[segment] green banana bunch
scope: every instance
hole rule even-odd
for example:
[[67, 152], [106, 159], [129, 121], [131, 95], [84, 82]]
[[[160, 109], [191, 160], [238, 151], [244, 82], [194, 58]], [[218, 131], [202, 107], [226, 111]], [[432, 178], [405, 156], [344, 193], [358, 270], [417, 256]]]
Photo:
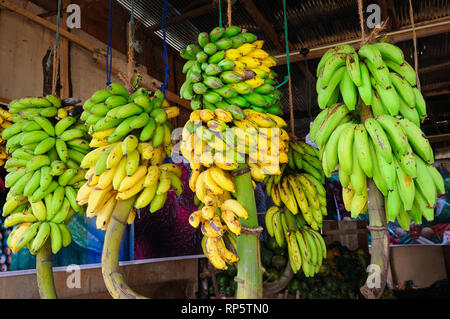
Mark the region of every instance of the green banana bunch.
[[[317, 89], [319, 107], [323, 109], [312, 123], [310, 131], [311, 140], [317, 144], [320, 150], [323, 170], [328, 178], [337, 167], [343, 189], [342, 193], [345, 207], [354, 218], [367, 210], [367, 179], [371, 178], [380, 192], [384, 195], [387, 220], [393, 222], [397, 220], [403, 229], [408, 229], [411, 219], [418, 224], [422, 222], [422, 217], [429, 221], [433, 218], [438, 193], [444, 192], [442, 177], [434, 166], [434, 155], [429, 142], [420, 128], [420, 121], [426, 117], [426, 104], [421, 93], [416, 86], [416, 72], [404, 59], [403, 52], [397, 47], [389, 43], [377, 42], [363, 45], [355, 56], [355, 50], [349, 46], [342, 46], [328, 50], [320, 60], [317, 71], [318, 81]], [[360, 93], [361, 103], [367, 105], [373, 116], [365, 116], [364, 123], [360, 118], [359, 107], [354, 103]], [[338, 77], [340, 95], [336, 98], [329, 87], [335, 87]], [[340, 75], [346, 63], [348, 74]], [[360, 81], [354, 79], [360, 73]], [[347, 58], [344, 64], [344, 54]]]
[[270, 236], [275, 238], [278, 245], [283, 248], [287, 246], [290, 264], [295, 274], [302, 269], [306, 277], [313, 277], [318, 271], [327, 255], [325, 242], [320, 233], [307, 226], [307, 222], [302, 215], [294, 215], [288, 208], [282, 209], [276, 206], [272, 206], [267, 211], [265, 217], [266, 228]]
[[27, 247], [32, 254], [36, 254], [47, 241], [51, 241], [52, 252], [56, 254], [60, 249], [70, 244], [72, 236], [66, 225], [75, 213], [83, 213], [82, 207], [78, 206], [73, 195], [81, 187], [80, 183], [84, 178], [85, 171], [79, 167], [82, 159], [89, 149], [89, 142], [86, 137], [87, 131], [85, 127], [78, 122], [77, 107], [67, 106], [63, 108], [60, 99], [51, 95], [42, 98], [25, 98], [12, 101], [9, 108], [12, 113], [14, 123], [2, 132], [2, 136], [7, 142], [7, 149], [11, 156], [6, 166], [7, 173], [5, 180], [9, 191], [3, 209], [3, 216], [7, 216], [4, 223], [14, 227], [14, 235], [8, 243], [12, 251], [16, 253], [23, 247]]
[[207, 109], [213, 111], [218, 108], [227, 110], [229, 105], [241, 109], [251, 109], [263, 113], [269, 113], [282, 116], [282, 108], [280, 102], [281, 92], [274, 87], [276, 74], [270, 68], [276, 65], [275, 59], [262, 49], [263, 41], [257, 39], [257, 35], [247, 32], [243, 32], [240, 27], [232, 26], [226, 28], [216, 27], [209, 33], [201, 32], [198, 37], [198, 44], [189, 44], [180, 54], [186, 61], [182, 71], [187, 77], [180, 90], [180, 97], [191, 101], [192, 110]]
[[375, 116], [380, 114], [399, 115], [410, 120], [420, 127], [420, 120], [426, 117], [426, 103], [421, 93], [416, 86], [416, 71], [405, 61], [403, 52], [395, 45], [385, 42], [377, 42], [370, 44], [365, 44], [357, 52], [351, 45], [344, 45], [329, 49], [322, 57], [317, 68], [317, 84], [316, 89], [318, 96], [318, 106], [323, 109], [342, 101], [350, 111], [355, 110], [359, 95], [364, 104], [371, 106]]
[[[169, 105], [161, 91], [157, 91], [153, 94], [144, 88], [140, 88], [131, 94], [121, 85], [116, 83], [112, 83], [110, 88], [97, 91], [83, 104], [83, 112], [80, 117], [81, 121], [85, 121], [88, 131], [92, 136], [92, 140], [88, 146], [93, 147], [99, 147], [114, 143], [124, 139], [129, 135], [134, 135], [138, 136], [141, 142], [152, 141], [155, 148], [161, 145], [169, 139], [171, 125], [169, 120], [179, 115], [179, 108], [174, 106]], [[166, 146], [166, 151], [171, 151], [171, 147]], [[65, 135], [73, 136], [71, 132]]]
[[170, 107], [161, 91], [156, 91], [153, 95], [144, 88], [139, 88], [130, 94], [122, 85], [113, 83], [110, 88], [97, 91], [85, 103], [81, 118], [85, 123], [92, 138], [91, 142], [87, 146], [87, 151], [80, 161], [80, 166], [88, 171], [82, 177], [82, 186], [73, 196], [76, 203], [80, 206], [86, 205], [86, 214], [88, 218], [96, 217], [96, 225], [98, 229], [106, 230], [113, 212], [118, 202], [134, 198], [134, 208], [129, 213], [128, 224], [133, 223], [135, 216], [135, 210], [149, 206], [152, 213], [163, 207], [167, 197], [167, 192], [172, 188], [179, 196], [183, 191], [183, 185], [180, 180], [182, 172], [180, 168], [173, 164], [162, 164], [166, 157], [171, 155], [173, 147], [171, 138], [173, 126], [169, 120], [179, 115], [179, 107]]

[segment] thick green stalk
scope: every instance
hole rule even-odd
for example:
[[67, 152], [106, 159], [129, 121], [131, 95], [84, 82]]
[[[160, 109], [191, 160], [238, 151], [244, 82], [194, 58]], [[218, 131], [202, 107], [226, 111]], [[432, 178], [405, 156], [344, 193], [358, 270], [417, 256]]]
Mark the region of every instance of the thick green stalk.
[[294, 275], [291, 267], [289, 261], [288, 262], [284, 271], [281, 275], [279, 279], [269, 283], [264, 284], [263, 287], [263, 294], [264, 298], [268, 298], [272, 297], [277, 293], [287, 287], [289, 283], [292, 279]]
[[52, 253], [51, 249], [50, 240], [47, 240], [40, 250], [36, 253], [36, 266], [37, 282], [40, 295], [41, 299], [57, 299], [56, 290], [55, 290], [53, 274], [52, 269]]
[[115, 208], [106, 231], [102, 254], [102, 272], [105, 284], [109, 292], [114, 299], [144, 299], [145, 297], [138, 294], [131, 289], [125, 281], [124, 277], [119, 271], [119, 253], [123, 234], [127, 224], [127, 220], [133, 206], [134, 198], [132, 198], [125, 201], [119, 201]]
[[[263, 297], [262, 270], [260, 255], [259, 237], [260, 233], [257, 229], [259, 227], [258, 222], [256, 204], [251, 179], [250, 172], [246, 173], [235, 177], [236, 191], [236, 198], [246, 209], [249, 215], [248, 220], [240, 219], [243, 230], [241, 234], [237, 238], [237, 252], [240, 259], [238, 263], [238, 273], [235, 279], [237, 282], [237, 290], [236, 299], [259, 299]], [[247, 169], [247, 165], [241, 165], [235, 172], [243, 169]], [[249, 229], [252, 231], [245, 231]]]
[[[384, 291], [387, 279], [389, 264], [389, 241], [386, 216], [384, 201], [383, 195], [376, 186], [373, 180], [368, 178], [368, 199], [369, 221], [369, 228], [371, 236], [371, 265], [376, 265], [378, 269], [372, 269], [366, 282], [365, 285], [360, 288], [361, 293], [368, 299], [379, 299]], [[361, 122], [364, 123], [367, 118], [374, 117], [369, 107], [360, 101], [359, 105], [361, 117]]]

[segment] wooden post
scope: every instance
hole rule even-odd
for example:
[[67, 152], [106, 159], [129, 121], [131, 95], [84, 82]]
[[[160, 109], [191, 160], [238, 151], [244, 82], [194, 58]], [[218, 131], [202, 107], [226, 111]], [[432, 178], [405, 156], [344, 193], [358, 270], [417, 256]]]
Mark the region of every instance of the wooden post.
[[[368, 226], [371, 236], [371, 264], [379, 269], [372, 269], [365, 284], [360, 289], [361, 293], [368, 299], [379, 299], [383, 293], [385, 288], [389, 267], [389, 241], [386, 216], [384, 201], [383, 196], [374, 183], [373, 179], [368, 178], [367, 186], [368, 198], [369, 222], [369, 226]], [[364, 123], [367, 118], [374, 117], [369, 107], [364, 104], [360, 99], [359, 107], [361, 116], [361, 123]]]

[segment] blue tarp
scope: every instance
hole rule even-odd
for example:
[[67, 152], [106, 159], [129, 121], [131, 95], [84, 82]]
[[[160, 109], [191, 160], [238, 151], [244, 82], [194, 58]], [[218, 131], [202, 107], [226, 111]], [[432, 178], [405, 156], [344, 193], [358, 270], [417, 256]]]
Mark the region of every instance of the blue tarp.
[[[72, 233], [73, 238], [72, 242], [68, 247], [62, 248], [58, 254], [53, 256], [53, 266], [56, 267], [74, 264], [80, 265], [87, 264], [101, 263], [101, 256], [105, 232], [97, 229], [95, 223], [95, 218], [88, 219], [84, 216], [74, 215], [68, 226]], [[18, 270], [35, 269], [35, 256], [31, 255], [28, 249], [21, 249], [17, 254], [13, 254], [11, 264], [11, 271]], [[133, 251], [129, 249], [132, 245], [131, 226], [126, 228], [123, 237], [119, 257], [119, 261], [133, 260]]]

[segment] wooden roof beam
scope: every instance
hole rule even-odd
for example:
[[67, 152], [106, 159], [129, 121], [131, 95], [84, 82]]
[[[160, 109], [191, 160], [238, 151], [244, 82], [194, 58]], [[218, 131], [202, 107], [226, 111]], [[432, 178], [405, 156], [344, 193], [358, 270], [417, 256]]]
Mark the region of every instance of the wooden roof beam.
[[[49, 21], [38, 16], [32, 13], [27, 10], [20, 7], [9, 1], [5, 0], [0, 0], [0, 6], [16, 13], [29, 19], [54, 32], [57, 30], [57, 26]], [[79, 37], [61, 28], [59, 29], [60, 36], [65, 38], [77, 44], [87, 50], [93, 53], [95, 59], [98, 64], [104, 67], [104, 62], [100, 62], [99, 56], [104, 56], [104, 50], [96, 47], [91, 43], [82, 39]], [[174, 93], [166, 90], [167, 99], [184, 107], [190, 109], [190, 105], [189, 101], [182, 99]], [[152, 90], [159, 89], [162, 83], [148, 75], [152, 82], [147, 88]], [[116, 74], [120, 74], [119, 70], [112, 68], [112, 72]]]
[[450, 61], [442, 63], [436, 64], [420, 68], [419, 69], [419, 74], [431, 73], [440, 71], [445, 70], [450, 68]]
[[[343, 42], [335, 43], [328, 45], [310, 49], [307, 56], [302, 55], [300, 51], [292, 52], [290, 54], [290, 62], [296, 62], [306, 60], [319, 58], [329, 49], [341, 44], [352, 44], [357, 50], [361, 44], [361, 39], [357, 38]], [[416, 34], [417, 38], [422, 38], [444, 33], [450, 32], [450, 16], [443, 20], [441, 19], [437, 22], [428, 22], [416, 27]], [[385, 35], [390, 37], [395, 42], [401, 42], [413, 39], [413, 32], [411, 28], [398, 30], [385, 33]], [[286, 64], [286, 56], [283, 52], [282, 54], [273, 54], [277, 60], [277, 64], [280, 65]]]

